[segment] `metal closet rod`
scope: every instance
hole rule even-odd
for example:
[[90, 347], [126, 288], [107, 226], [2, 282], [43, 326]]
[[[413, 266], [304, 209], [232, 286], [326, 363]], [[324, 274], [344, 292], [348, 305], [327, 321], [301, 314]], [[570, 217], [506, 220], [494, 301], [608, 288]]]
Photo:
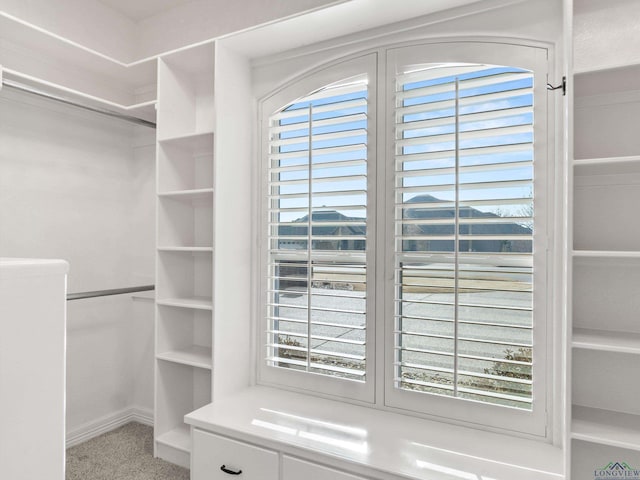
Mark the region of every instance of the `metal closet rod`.
[[156, 290], [154, 285], [146, 285], [144, 286], [132, 287], [113, 289], [94, 291], [87, 292], [73, 293], [67, 295], [67, 301], [91, 298], [114, 295]]
[[30, 87], [11, 80], [3, 79], [2, 84], [6, 87], [42, 97], [51, 100], [68, 105], [96, 113], [144, 126], [156, 129], [156, 123], [135, 117], [118, 113], [110, 110], [84, 105], [75, 101]]

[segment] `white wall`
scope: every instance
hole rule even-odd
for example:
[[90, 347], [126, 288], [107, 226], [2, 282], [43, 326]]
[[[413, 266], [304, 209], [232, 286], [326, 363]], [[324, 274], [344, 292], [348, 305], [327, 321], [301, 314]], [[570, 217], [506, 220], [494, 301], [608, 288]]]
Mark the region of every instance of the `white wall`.
[[[123, 122], [4, 89], [0, 94], [0, 256], [62, 258], [70, 263], [68, 292], [79, 292], [153, 283], [154, 207], [154, 148], [134, 148], [134, 128]], [[128, 295], [68, 302], [67, 399], [67, 432], [72, 433], [98, 420], [134, 406], [148, 410], [152, 410], [152, 361], [151, 335], [153, 318], [152, 303], [136, 304]]]
[[[384, 29], [385, 35], [378, 35], [379, 30], [373, 30], [339, 38], [267, 57], [254, 60], [253, 76], [254, 92], [258, 99], [269, 93], [278, 85], [316, 67], [351, 54], [357, 54], [378, 45], [387, 45], [420, 39], [475, 38], [479, 37], [492, 38], [516, 38], [543, 42], [555, 45], [555, 65], [561, 66], [562, 30], [562, 3], [557, 0], [538, 0], [521, 2], [498, 9], [485, 11], [484, 5], [480, 4], [477, 7], [481, 13], [473, 13], [474, 5], [459, 11], [444, 12], [437, 16], [438, 22], [431, 22], [433, 17], [427, 16], [422, 18], [424, 26], [420, 26], [420, 19], [414, 19], [410, 28], [402, 29], [403, 22]], [[465, 12], [465, 15], [457, 16], [458, 12]], [[560, 78], [562, 74], [558, 73], [554, 76]]]
[[626, 65], [637, 64], [640, 60], [640, 37], [637, 33], [640, 26], [640, 3], [636, 0], [574, 0], [574, 67], [576, 72]]

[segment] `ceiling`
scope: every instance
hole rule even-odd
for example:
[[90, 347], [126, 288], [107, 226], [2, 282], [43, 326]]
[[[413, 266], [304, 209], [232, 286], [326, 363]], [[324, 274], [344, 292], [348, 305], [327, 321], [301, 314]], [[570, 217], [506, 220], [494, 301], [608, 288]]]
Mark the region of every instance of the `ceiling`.
[[193, 0], [100, 0], [100, 2], [106, 5], [137, 22], [141, 20], [149, 17], [182, 4], [188, 3]]

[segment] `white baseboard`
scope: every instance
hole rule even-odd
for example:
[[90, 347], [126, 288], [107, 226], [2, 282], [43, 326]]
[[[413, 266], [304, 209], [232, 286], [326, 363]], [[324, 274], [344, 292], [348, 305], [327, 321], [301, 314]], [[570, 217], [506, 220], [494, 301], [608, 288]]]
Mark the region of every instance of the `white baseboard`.
[[66, 448], [79, 444], [124, 425], [133, 421], [147, 425], [154, 426], [153, 412], [147, 409], [135, 407], [131, 407], [93, 421], [86, 423], [67, 432], [66, 439]]
[[131, 407], [132, 415], [131, 421], [135, 421], [139, 423], [153, 427], [154, 425], [154, 418], [152, 410], [136, 407]]

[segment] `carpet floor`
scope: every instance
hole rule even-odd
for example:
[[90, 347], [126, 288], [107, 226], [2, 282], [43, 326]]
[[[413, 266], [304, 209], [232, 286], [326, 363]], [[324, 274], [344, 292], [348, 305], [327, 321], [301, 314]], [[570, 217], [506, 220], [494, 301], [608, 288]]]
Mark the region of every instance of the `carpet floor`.
[[153, 431], [152, 427], [133, 422], [66, 450], [66, 480], [189, 480], [189, 470], [183, 468], [153, 457]]

